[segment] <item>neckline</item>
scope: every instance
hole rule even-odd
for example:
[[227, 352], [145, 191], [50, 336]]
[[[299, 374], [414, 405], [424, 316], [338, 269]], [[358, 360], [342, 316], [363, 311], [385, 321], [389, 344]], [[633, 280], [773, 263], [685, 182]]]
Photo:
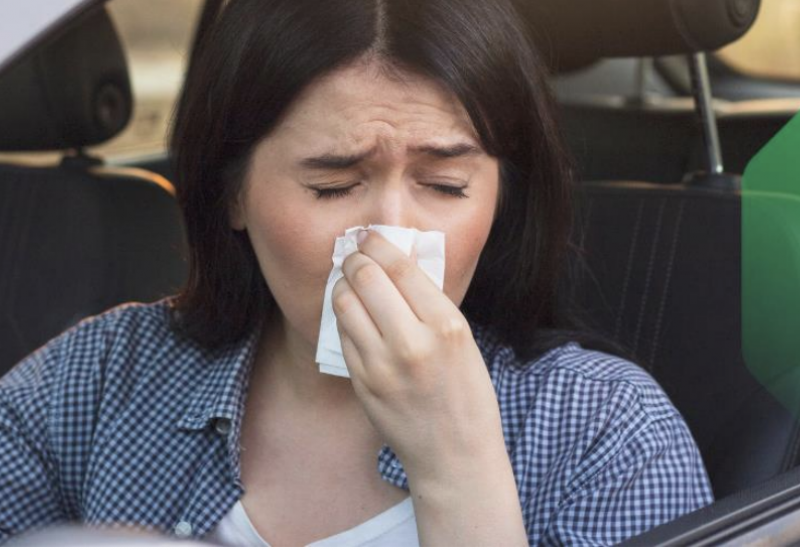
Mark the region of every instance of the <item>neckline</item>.
[[[411, 495], [400, 502], [355, 526], [324, 538], [316, 540], [307, 544], [308, 547], [319, 546], [361, 546], [400, 524], [414, 515]], [[254, 538], [258, 540], [264, 546], [273, 546], [260, 535], [251, 521], [240, 499], [234, 507], [245, 521]]]

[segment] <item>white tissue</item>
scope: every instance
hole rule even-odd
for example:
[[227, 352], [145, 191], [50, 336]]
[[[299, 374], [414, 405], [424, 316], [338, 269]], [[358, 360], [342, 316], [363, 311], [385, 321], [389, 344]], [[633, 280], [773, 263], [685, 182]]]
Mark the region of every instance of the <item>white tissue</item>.
[[[338, 280], [343, 277], [342, 266], [345, 258], [358, 250], [356, 238], [358, 231], [366, 228], [358, 226], [346, 230], [344, 236], [337, 238], [334, 246], [333, 265], [325, 291], [316, 360], [322, 373], [350, 378], [342, 352], [341, 344], [331, 300], [333, 287]], [[367, 228], [379, 233], [409, 256], [414, 247], [418, 266], [427, 274], [440, 290], [443, 289], [445, 266], [445, 234], [438, 231], [423, 232], [416, 229], [381, 225], [371, 225]]]

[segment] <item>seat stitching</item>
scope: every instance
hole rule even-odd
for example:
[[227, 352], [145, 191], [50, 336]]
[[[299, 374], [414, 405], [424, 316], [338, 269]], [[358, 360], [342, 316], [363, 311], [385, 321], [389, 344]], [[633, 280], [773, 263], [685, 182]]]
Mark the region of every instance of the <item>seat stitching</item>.
[[650, 361], [650, 365], [654, 368], [664, 313], [668, 293], [669, 293], [671, 277], [673, 271], [675, 255], [679, 236], [685, 204], [685, 199], [681, 199], [676, 222], [676, 227], [673, 235], [668, 263], [667, 272], [656, 324]]
[[[645, 288], [643, 294], [635, 333], [633, 346], [634, 350], [638, 352], [638, 343], [641, 333], [641, 329], [643, 322], [648, 297], [651, 285], [654, 264], [659, 242], [663, 219], [663, 215], [666, 203], [666, 199], [662, 199], [660, 204], [655, 233], [653, 239], [653, 247], [652, 245], [645, 281]], [[649, 371], [650, 365], [644, 365]]]
[[585, 204], [585, 218], [581, 225], [582, 229], [580, 236], [579, 250], [583, 253], [577, 257], [583, 274], [589, 278], [595, 289], [598, 296], [599, 296], [605, 311], [614, 312], [607, 297], [603, 292], [602, 285], [589, 262], [587, 262], [584, 255], [586, 250], [586, 229], [592, 227], [593, 221], [593, 210], [590, 202], [588, 200]]
[[636, 246], [641, 225], [642, 215], [644, 204], [644, 199], [640, 199], [633, 235], [630, 246], [624, 282], [619, 306], [617, 312], [617, 317], [615, 325], [614, 340], [618, 341], [621, 328], [622, 316], [627, 296], [634, 257], [635, 257]]

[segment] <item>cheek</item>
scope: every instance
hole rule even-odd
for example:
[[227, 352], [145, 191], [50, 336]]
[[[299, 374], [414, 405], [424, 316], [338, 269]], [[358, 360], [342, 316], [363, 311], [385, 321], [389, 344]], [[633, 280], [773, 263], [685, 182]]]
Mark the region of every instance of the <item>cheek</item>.
[[460, 306], [471, 282], [481, 254], [489, 236], [494, 219], [500, 183], [497, 163], [492, 163], [484, 169], [480, 175], [485, 183], [478, 188], [483, 192], [476, 192], [470, 200], [473, 207], [460, 212], [457, 218], [448, 220], [446, 247], [446, 267], [444, 292], [455, 304]]
[[473, 227], [461, 233], [456, 237], [448, 237], [446, 244], [445, 277], [444, 292], [456, 305], [460, 305], [470, 284], [482, 250], [488, 237], [489, 228], [480, 229]]
[[310, 238], [308, 230], [297, 224], [282, 225], [272, 222], [263, 232], [259, 231], [258, 241], [256, 245], [256, 251], [262, 264], [262, 271], [272, 272], [280, 276], [274, 281], [268, 281], [278, 287], [290, 288], [316, 281], [323, 275], [327, 261], [326, 254], [329, 244], [318, 239]]
[[269, 208], [266, 203], [260, 209], [255, 203], [248, 213], [248, 232], [266, 282], [287, 320], [310, 339], [314, 339], [318, 330], [325, 285], [331, 268], [331, 257], [336, 229], [323, 226], [319, 220], [298, 215], [305, 210], [299, 204], [294, 208], [286, 201], [276, 201], [270, 204], [281, 204], [282, 208]]
[[492, 212], [487, 213], [477, 213], [466, 222], [457, 227], [450, 228], [447, 232], [448, 236], [446, 241], [445, 278], [444, 292], [456, 305], [460, 305], [469, 287], [479, 259], [488, 238], [493, 219]]

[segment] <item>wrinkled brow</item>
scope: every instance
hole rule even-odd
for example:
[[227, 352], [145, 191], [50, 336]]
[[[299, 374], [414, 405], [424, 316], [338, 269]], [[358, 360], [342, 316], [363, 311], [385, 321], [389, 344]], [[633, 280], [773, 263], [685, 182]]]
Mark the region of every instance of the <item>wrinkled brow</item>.
[[[374, 154], [375, 148], [365, 152], [351, 155], [340, 155], [328, 154], [302, 159], [299, 164], [305, 168], [334, 170], [351, 168]], [[447, 159], [478, 155], [484, 153], [481, 148], [469, 143], [459, 143], [447, 146], [425, 145], [409, 148], [410, 153], [429, 156], [439, 159]]]

